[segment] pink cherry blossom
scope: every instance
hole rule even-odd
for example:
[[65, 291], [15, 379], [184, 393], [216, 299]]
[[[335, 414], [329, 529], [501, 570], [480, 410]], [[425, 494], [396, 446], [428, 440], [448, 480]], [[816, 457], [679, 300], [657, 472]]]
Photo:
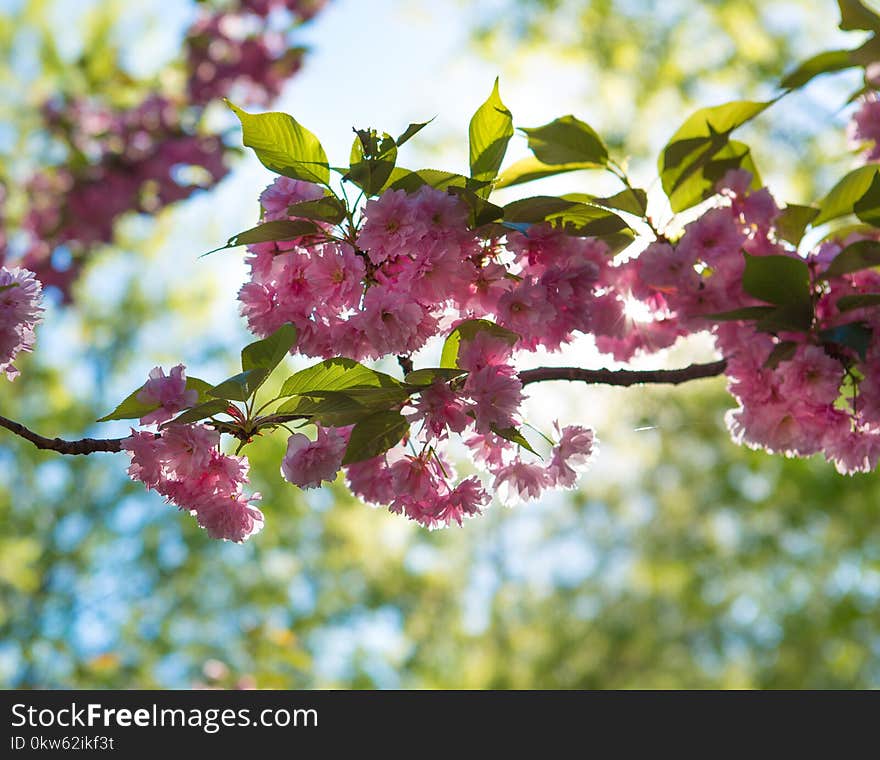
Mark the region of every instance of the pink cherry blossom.
[[522, 384], [513, 368], [505, 365], [490, 365], [469, 373], [461, 392], [473, 402], [472, 409], [475, 419], [475, 429], [481, 433], [487, 433], [492, 427], [505, 428], [517, 424], [518, 410], [523, 398], [522, 393]]
[[880, 460], [880, 432], [875, 430], [869, 431], [855, 431], [845, 428], [835, 434], [826, 436], [824, 443], [826, 457], [833, 462], [836, 468], [841, 474], [848, 475], [861, 472], [871, 472], [875, 470]]
[[834, 404], [840, 393], [840, 385], [843, 379], [843, 367], [839, 361], [831, 357], [821, 347], [808, 345], [799, 347], [794, 357], [790, 360], [779, 365], [779, 372], [782, 376], [779, 386], [780, 393], [784, 396], [818, 404]]
[[513, 347], [509, 341], [486, 331], [481, 331], [469, 339], [463, 340], [460, 346], [458, 354], [458, 363], [461, 368], [470, 371], [476, 371], [491, 366], [507, 366], [513, 353]]
[[316, 440], [312, 441], [301, 433], [292, 434], [288, 439], [287, 450], [281, 464], [281, 473], [286, 480], [304, 489], [320, 487], [323, 481], [330, 482], [334, 481], [341, 467], [343, 455], [347, 444], [347, 438], [332, 428], [324, 428], [319, 426]]
[[545, 468], [538, 464], [528, 463], [516, 458], [513, 462], [496, 470], [493, 485], [493, 489], [497, 492], [501, 502], [507, 506], [512, 506], [522, 501], [537, 499], [542, 494], [544, 490], [552, 485], [551, 477]]
[[746, 239], [746, 235], [737, 223], [730, 208], [721, 207], [708, 210], [700, 218], [686, 226], [685, 233], [678, 244], [682, 258], [691, 261], [699, 260], [712, 265], [725, 258], [738, 255]]
[[410, 417], [413, 422], [423, 421], [432, 434], [436, 437], [442, 436], [447, 430], [458, 433], [462, 432], [471, 421], [467, 414], [467, 409], [461, 398], [451, 389], [448, 383], [438, 380], [420, 392], [419, 399], [414, 405], [415, 411]]
[[233, 495], [218, 493], [208, 498], [200, 504], [196, 512], [197, 523], [205, 529], [211, 538], [231, 541], [241, 543], [262, 530], [265, 518], [260, 510], [250, 503], [261, 499], [260, 493], [255, 493], [249, 497], [239, 494]]
[[541, 344], [546, 325], [554, 320], [557, 314], [556, 310], [550, 302], [547, 288], [541, 284], [524, 281], [512, 290], [503, 294], [499, 300], [498, 313], [500, 324], [522, 336], [521, 345], [532, 349]]
[[215, 430], [203, 424], [172, 424], [163, 431], [162, 438], [164, 442], [163, 457], [169, 467], [175, 471], [180, 479], [185, 479], [200, 475], [206, 470], [220, 442], [220, 434]]
[[152, 432], [131, 430], [131, 436], [123, 441], [122, 448], [131, 453], [131, 463], [128, 469], [128, 473], [132, 480], [140, 481], [149, 489], [157, 486], [163, 478], [163, 463], [161, 457], [161, 453], [164, 448], [164, 441]]
[[137, 396], [137, 400], [148, 405], [159, 404], [159, 408], [141, 417], [140, 421], [142, 425], [157, 424], [167, 421], [180, 411], [193, 406], [198, 402], [198, 391], [194, 389], [187, 389], [185, 366], [180, 364], [171, 368], [169, 377], [165, 375], [164, 370], [160, 367], [155, 367], [149, 374], [149, 378]]
[[880, 99], [873, 92], [861, 100], [859, 109], [853, 115], [849, 131], [850, 140], [854, 147], [861, 147], [865, 144], [864, 160], [869, 162], [880, 160]]
[[697, 259], [688, 257], [686, 251], [679, 246], [674, 247], [667, 243], [655, 243], [650, 244], [638, 257], [638, 274], [641, 281], [647, 286], [663, 291], [688, 291], [697, 289], [700, 279], [694, 267]]
[[307, 271], [317, 299], [326, 304], [348, 308], [357, 308], [362, 293], [365, 268], [363, 259], [355, 254], [351, 246], [324, 245], [314, 251]]
[[557, 487], [572, 488], [576, 484], [578, 472], [586, 468], [594, 454], [596, 442], [594, 432], [581, 426], [567, 426], [561, 429], [558, 443], [554, 446], [550, 462], [547, 468], [550, 478]]
[[11, 363], [21, 351], [28, 352], [32, 350], [35, 342], [34, 328], [40, 322], [43, 311], [41, 303], [42, 289], [33, 272], [17, 267], [9, 268], [0, 266], [0, 372], [4, 372], [10, 381], [20, 373]]
[[413, 211], [414, 203], [404, 190], [389, 190], [376, 199], [372, 199], [367, 202], [364, 212], [366, 220], [358, 238], [358, 246], [366, 251], [372, 263], [377, 265], [401, 255], [407, 255], [414, 252], [415, 243], [424, 230], [422, 225], [413, 224]]
[[383, 456], [379, 456], [345, 466], [347, 483], [351, 491], [368, 503], [377, 504], [389, 504], [394, 499], [395, 493], [392, 473], [389, 463], [389, 459], [394, 459], [395, 455], [402, 456], [399, 452], [392, 451]]
[[364, 308], [359, 325], [367, 337], [372, 348], [372, 353], [377, 357], [386, 354], [407, 354], [420, 348], [436, 328], [436, 321], [425, 308], [418, 303], [410, 301], [404, 295], [378, 286], [369, 290], [364, 300]]
[[436, 516], [438, 520], [448, 524], [454, 521], [460, 526], [465, 518], [473, 517], [481, 513], [482, 509], [489, 501], [489, 497], [476, 477], [471, 477], [462, 481], [441, 500]]
[[260, 196], [260, 203], [265, 213], [265, 221], [289, 218], [288, 207], [301, 202], [320, 199], [324, 195], [324, 191], [316, 184], [281, 176], [275, 179], [272, 184], [267, 187]]
[[128, 476], [143, 483], [149, 489], [155, 489], [169, 502], [194, 515], [200, 525], [214, 538], [242, 542], [262, 528], [264, 515], [250, 503], [260, 499], [259, 493], [247, 497], [241, 489], [247, 481], [248, 463], [246, 458], [221, 454], [217, 447], [220, 434], [204, 425], [171, 424], [158, 434], [132, 430], [132, 435], [123, 441], [122, 448], [132, 457]]

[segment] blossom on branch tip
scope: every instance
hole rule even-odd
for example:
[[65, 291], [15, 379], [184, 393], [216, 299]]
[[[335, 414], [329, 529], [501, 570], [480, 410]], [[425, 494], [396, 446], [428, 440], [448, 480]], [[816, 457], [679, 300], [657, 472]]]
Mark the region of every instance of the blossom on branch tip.
[[198, 391], [193, 389], [188, 390], [184, 365], [180, 364], [171, 368], [169, 376], [165, 375], [163, 368], [157, 367], [150, 371], [149, 378], [137, 396], [137, 400], [148, 405], [159, 404], [159, 408], [141, 417], [140, 421], [142, 425], [159, 424], [169, 420], [181, 410], [194, 406], [198, 400]]

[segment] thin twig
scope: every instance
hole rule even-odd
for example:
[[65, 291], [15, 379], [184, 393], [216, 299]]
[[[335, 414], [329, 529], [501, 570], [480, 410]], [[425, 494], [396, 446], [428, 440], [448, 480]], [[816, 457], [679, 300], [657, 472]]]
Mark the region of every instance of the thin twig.
[[587, 369], [567, 367], [545, 367], [521, 371], [519, 375], [522, 385], [553, 380], [578, 381], [592, 384], [600, 384], [626, 387], [642, 384], [671, 384], [675, 385], [697, 379], [713, 377], [722, 374], [726, 367], [726, 360], [722, 359], [711, 363], [695, 364], [679, 369], [634, 370]]
[[0, 415], [0, 427], [3, 427], [30, 442], [39, 449], [55, 451], [62, 454], [75, 455], [85, 455], [100, 452], [118, 452], [122, 450], [123, 438], [113, 439], [100, 439], [86, 438], [70, 441], [57, 438], [48, 438], [35, 433], [19, 423], [4, 417]]
[[[539, 382], [559, 380], [584, 382], [590, 384], [601, 384], [626, 387], [643, 384], [679, 384], [698, 379], [721, 375], [727, 366], [724, 359], [710, 363], [694, 364], [681, 369], [633, 370], [589, 369], [566, 367], [544, 367], [520, 372], [519, 377], [523, 385]], [[39, 449], [50, 450], [69, 455], [85, 455], [100, 452], [121, 452], [123, 439], [100, 439], [86, 438], [70, 441], [58, 438], [49, 438], [39, 435], [17, 422], [0, 416], [0, 426], [27, 440]], [[279, 424], [296, 419], [299, 415], [274, 415], [267, 419]]]

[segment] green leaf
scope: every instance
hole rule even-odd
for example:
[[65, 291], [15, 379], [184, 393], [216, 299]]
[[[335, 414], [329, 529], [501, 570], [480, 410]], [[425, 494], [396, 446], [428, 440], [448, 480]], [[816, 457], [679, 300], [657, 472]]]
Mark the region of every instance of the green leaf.
[[830, 241], [840, 244], [847, 238], [852, 235], [861, 235], [868, 236], [876, 233], [876, 231], [872, 226], [859, 222], [855, 222], [836, 226], [829, 230], [820, 240], [816, 242], [817, 246], [822, 243]]
[[603, 164], [592, 162], [580, 162], [550, 165], [541, 161], [534, 156], [530, 156], [517, 161], [501, 172], [494, 186], [498, 189], [521, 184], [543, 178], [580, 170], [605, 168]]
[[686, 155], [679, 166], [670, 168], [661, 177], [673, 211], [677, 213], [687, 209], [715, 195], [717, 183], [729, 169], [743, 168], [752, 175], [751, 189], [761, 188], [761, 179], [752, 159], [750, 148], [742, 142], [721, 140], [720, 136], [717, 141], [697, 141], [698, 147], [690, 154]]
[[[545, 221], [550, 215], [562, 213], [583, 204], [577, 201], [569, 200], [554, 196], [534, 196], [512, 202], [504, 206], [504, 219], [509, 222], [538, 223]], [[601, 209], [596, 210], [601, 213]]]
[[241, 354], [241, 365], [244, 372], [261, 369], [266, 371], [266, 378], [286, 356], [297, 340], [297, 329], [293, 324], [285, 323], [264, 339], [252, 343], [242, 349]]
[[853, 50], [833, 50], [820, 53], [804, 61], [784, 77], [780, 83], [780, 87], [784, 89], [795, 89], [803, 86], [817, 76], [827, 73], [839, 71], [858, 65], [853, 58]]
[[[880, 38], [876, 34], [870, 36], [862, 45], [851, 52], [851, 57], [854, 64], [866, 67], [880, 59]], [[865, 88], [865, 92], [875, 89], [869, 86]]]
[[458, 356], [462, 342], [472, 340], [478, 333], [485, 332], [508, 343], [511, 347], [518, 342], [520, 336], [516, 333], [485, 319], [472, 319], [463, 322], [453, 329], [447, 337], [442, 348], [440, 368], [458, 368]]
[[140, 390], [138, 389], [123, 400], [113, 411], [95, 421], [102, 422], [114, 420], [140, 418], [159, 408], [160, 404], [146, 404], [138, 401], [136, 397]]
[[841, 250], [823, 273], [822, 277], [831, 277], [843, 275], [873, 267], [880, 266], [880, 242], [869, 240], [863, 240], [852, 244]]
[[637, 216], [643, 218], [647, 210], [647, 194], [645, 190], [638, 188], [627, 188], [622, 191], [612, 196], [606, 197], [592, 197], [591, 203], [607, 208], [620, 210]]
[[372, 389], [351, 389], [344, 391], [317, 391], [302, 395], [293, 396], [277, 407], [276, 414], [288, 414], [301, 416], [320, 422], [325, 425], [340, 426], [355, 424], [366, 417], [379, 411], [383, 411], [398, 405], [408, 397], [408, 392], [404, 389], [370, 388]]
[[277, 220], [263, 223], [255, 227], [240, 233], [230, 238], [224, 246], [208, 252], [205, 255], [237, 246], [266, 242], [275, 242], [295, 240], [304, 236], [324, 233], [312, 221], [304, 220]]
[[789, 204], [781, 211], [775, 222], [775, 226], [777, 237], [788, 242], [797, 247], [802, 239], [807, 226], [812, 222], [819, 213], [819, 209], [812, 206]]
[[397, 411], [383, 411], [371, 415], [357, 423], [352, 430], [342, 463], [346, 465], [366, 460], [382, 454], [400, 442], [409, 430], [409, 422]]
[[329, 182], [330, 172], [326, 154], [317, 137], [287, 114], [275, 112], [256, 114], [247, 113], [227, 100], [227, 104], [242, 123], [244, 145], [252, 148], [261, 162], [272, 171], [292, 178], [325, 185]]
[[537, 453], [524, 436], [516, 427], [510, 427], [502, 428], [492, 425], [491, 430], [497, 435], [520, 446], [537, 455]]
[[717, 134], [728, 134], [738, 127], [755, 117], [765, 110], [774, 101], [732, 101], [717, 106], [701, 108], [692, 114], [679, 128], [669, 141], [670, 145], [680, 140], [691, 138], [707, 138]]
[[210, 397], [208, 392], [214, 385], [196, 377], [188, 377], [187, 379], [186, 386], [187, 390], [195, 390], [198, 394], [198, 401], [201, 402], [208, 400]]
[[387, 408], [401, 403], [409, 398], [412, 389], [402, 385], [391, 387], [351, 387], [344, 390], [345, 394], [366, 405]]
[[834, 219], [854, 212], [854, 206], [870, 189], [878, 173], [878, 165], [870, 164], [858, 168], [845, 175], [818, 204], [820, 211], [819, 215], [813, 220], [813, 225], [817, 226]]
[[[113, 411], [97, 420], [99, 422], [115, 420], [140, 418], [160, 408], [161, 404], [156, 403], [150, 404], [143, 403], [136, 398], [143, 389], [142, 385], [125, 398]], [[199, 402], [205, 398], [207, 390], [212, 387], [209, 383], [196, 377], [187, 377], [186, 390], [196, 390], [199, 394]]]
[[802, 259], [779, 255], [763, 256], [755, 256], [745, 253], [746, 265], [742, 280], [743, 289], [750, 295], [758, 299], [780, 306], [799, 305], [811, 309], [811, 296], [809, 284], [809, 271], [807, 263]]
[[869, 31], [880, 32], [880, 17], [858, 0], [838, 0], [841, 16], [840, 29], [846, 31], [860, 30]]
[[798, 345], [795, 341], [781, 341], [773, 348], [765, 361], [763, 367], [771, 369], [776, 369], [781, 362], [790, 360], [796, 352]]
[[748, 146], [728, 141], [732, 131], [765, 110], [773, 102], [735, 101], [716, 106], [700, 109], [690, 116], [675, 133], [662, 151], [658, 166], [664, 190], [669, 198], [674, 212], [679, 212], [714, 194], [714, 185], [727, 169], [743, 166], [754, 173], [753, 166], [744, 166], [747, 156], [751, 164]]
[[545, 164], [552, 165], [579, 163], [585, 163], [603, 166], [607, 164], [608, 158], [607, 148], [597, 133], [586, 123], [571, 115], [566, 115], [540, 127], [522, 128], [528, 137], [528, 144], [537, 159]]
[[341, 357], [326, 360], [294, 374], [285, 381], [280, 392], [279, 396], [289, 396], [318, 391], [339, 391], [355, 388], [401, 388], [401, 383], [390, 375], [371, 369], [353, 360]]
[[845, 346], [855, 351], [863, 361], [871, 343], [872, 331], [870, 327], [862, 322], [854, 322], [820, 331], [819, 336], [823, 341]]
[[608, 247], [608, 255], [613, 257], [626, 248], [635, 240], [635, 233], [630, 229], [625, 229], [615, 233], [597, 237]]
[[862, 221], [875, 227], [880, 227], [880, 174], [875, 174], [867, 191], [853, 205], [853, 210], [858, 218]]
[[597, 237], [614, 234], [630, 228], [622, 218], [606, 209], [574, 199], [587, 196], [569, 196], [565, 197], [545, 196], [535, 196], [510, 203], [504, 207], [504, 222], [536, 224], [546, 221], [572, 235]]
[[750, 306], [723, 312], [713, 313], [703, 315], [704, 318], [716, 321], [748, 321], [757, 320], [766, 317], [777, 310], [771, 306]]
[[433, 118], [428, 121], [421, 123], [410, 123], [406, 129], [395, 141], [397, 146], [401, 146], [410, 139], [422, 129], [433, 121]]
[[173, 419], [163, 424], [162, 427], [175, 424], [187, 424], [196, 422], [211, 417], [216, 414], [225, 413], [229, 405], [228, 400], [215, 398], [197, 405], [183, 412]]
[[343, 178], [352, 182], [363, 189], [368, 195], [377, 195], [388, 181], [394, 169], [397, 158], [397, 145], [388, 133], [379, 134], [375, 129], [368, 130], [356, 130], [356, 137], [352, 147], [350, 159], [350, 168]]
[[439, 190], [447, 190], [452, 187], [476, 189], [491, 184], [489, 183], [477, 182], [460, 174], [432, 169], [409, 170], [395, 166], [382, 190], [403, 190], [410, 194], [427, 185]]
[[476, 228], [493, 222], [501, 218], [503, 214], [503, 209], [495, 204], [490, 203], [480, 191], [475, 192], [467, 188], [450, 186], [449, 191], [463, 200], [470, 210], [468, 223], [471, 228]]
[[288, 215], [300, 218], [326, 222], [333, 224], [338, 224], [346, 217], [346, 206], [334, 195], [329, 195], [319, 199], [292, 204], [287, 209]]
[[866, 294], [859, 294], [844, 296], [838, 299], [836, 303], [837, 309], [841, 312], [850, 311], [856, 309], [876, 306], [880, 305], [880, 293], [870, 293]]
[[210, 389], [208, 393], [212, 396], [223, 399], [245, 402], [252, 396], [268, 376], [269, 370], [262, 368], [250, 369], [229, 378]]
[[[478, 180], [491, 182], [496, 178], [504, 157], [510, 139], [514, 133], [512, 115], [500, 98], [498, 86], [499, 82], [496, 77], [492, 92], [489, 97], [476, 111], [469, 124], [469, 152], [471, 177]], [[489, 196], [489, 187], [477, 191], [483, 199]]]
[[758, 320], [755, 325], [756, 330], [770, 333], [789, 332], [806, 332], [811, 328], [813, 315], [811, 307], [806, 307], [802, 304], [787, 304], [776, 307], [766, 316]]
[[458, 368], [440, 367], [438, 368], [424, 368], [408, 373], [405, 378], [405, 382], [410, 385], [423, 386], [430, 386], [436, 381], [449, 381], [468, 373], [466, 371]]

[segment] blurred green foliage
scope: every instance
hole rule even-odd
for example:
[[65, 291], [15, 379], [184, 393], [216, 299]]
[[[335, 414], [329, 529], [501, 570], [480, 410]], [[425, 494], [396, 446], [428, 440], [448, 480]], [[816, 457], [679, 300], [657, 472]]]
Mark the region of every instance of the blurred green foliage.
[[[580, 73], [575, 85], [584, 109], [578, 113], [598, 130], [614, 153], [628, 154], [636, 165], [644, 164], [653, 173], [656, 155], [677, 124], [697, 108], [730, 100], [763, 99], [774, 93], [784, 74], [815, 53], [838, 47], [854, 47], [865, 35], [838, 32], [839, 11], [835, 0], [583, 0], [499, 0], [488, 5], [465, 3], [475, 20], [473, 42], [486, 58], [518, 61], [520, 70], [555, 64]], [[850, 93], [858, 86], [859, 77], [851, 72], [814, 83], [805, 94], [799, 94], [776, 107], [772, 116], [749, 128], [745, 142], [751, 145], [761, 175], [787, 201], [813, 200], [849, 162], [842, 128], [846, 119], [841, 112]], [[852, 86], [841, 86], [842, 79], [856, 83]]]
[[[0, 445], [0, 687], [187, 687], [193, 685], [281, 687], [647, 688], [660, 687], [875, 687], [880, 685], [880, 505], [876, 476], [840, 477], [823, 461], [776, 458], [732, 445], [722, 417], [731, 401], [720, 378], [673, 389], [580, 389], [579, 422], [602, 410], [601, 453], [580, 489], [511, 510], [495, 507], [463, 528], [431, 533], [354, 501], [342, 487], [303, 494], [280, 480], [281, 435], [248, 446], [255, 489], [262, 492], [267, 528], [245, 546], [213, 543], [194, 523], [126, 479], [124, 454], [61, 458], [4, 433]], [[184, 261], [226, 238], [208, 224], [210, 203], [195, 200], [196, 210], [176, 222], [166, 217], [146, 233], [133, 221], [116, 248], [95, 257], [77, 288], [74, 310], [52, 309], [40, 331], [37, 352], [21, 363], [22, 378], [2, 386], [2, 412], [49, 436], [122, 435], [126, 428], [91, 424], [141, 381], [153, 363], [185, 360], [194, 375], [220, 378], [233, 369], [245, 337], [230, 304], [240, 273], [215, 259], [194, 277]], [[517, 41], [590, 56], [607, 91], [631, 92], [634, 106], [667, 99], [679, 102], [645, 134], [662, 142], [705, 92], [752, 96], [752, 88], [820, 47], [799, 50], [834, 24], [834, 4], [808, 2], [574, 3], [585, 19], [561, 41], [540, 32], [558, 10], [512, 0], [507, 21]], [[771, 8], [789, 8], [787, 34], [775, 37], [762, 21]], [[810, 152], [801, 172], [810, 183], [823, 181]], [[723, 43], [725, 29], [743, 44], [732, 51]], [[626, 149], [640, 155], [638, 130]], [[612, 112], [622, 131], [628, 111]]]
[[[268, 528], [244, 547], [208, 541], [195, 524], [121, 479], [119, 456], [59, 462], [16, 441], [4, 452], [1, 508], [7, 529], [2, 540], [0, 574], [4, 685], [110, 687], [256, 684], [261, 687], [375, 687], [564, 688], [787, 687], [846, 688], [876, 686], [880, 677], [880, 647], [876, 611], [880, 593], [880, 510], [875, 477], [837, 477], [824, 462], [779, 459], [733, 446], [720, 419], [727, 400], [721, 381], [705, 381], [687, 393], [663, 389], [639, 393], [638, 404], [624, 403], [627, 392], [610, 393], [620, 413], [581, 492], [512, 510], [496, 507], [464, 529], [429, 533], [356, 503], [339, 488], [304, 500], [276, 475], [284, 441], [266, 440], [250, 448], [255, 484], [264, 494]], [[29, 395], [42, 385], [55, 403], [35, 420], [47, 430], [63, 411], [72, 429], [93, 413], [59, 394], [58, 379], [30, 368]]]

